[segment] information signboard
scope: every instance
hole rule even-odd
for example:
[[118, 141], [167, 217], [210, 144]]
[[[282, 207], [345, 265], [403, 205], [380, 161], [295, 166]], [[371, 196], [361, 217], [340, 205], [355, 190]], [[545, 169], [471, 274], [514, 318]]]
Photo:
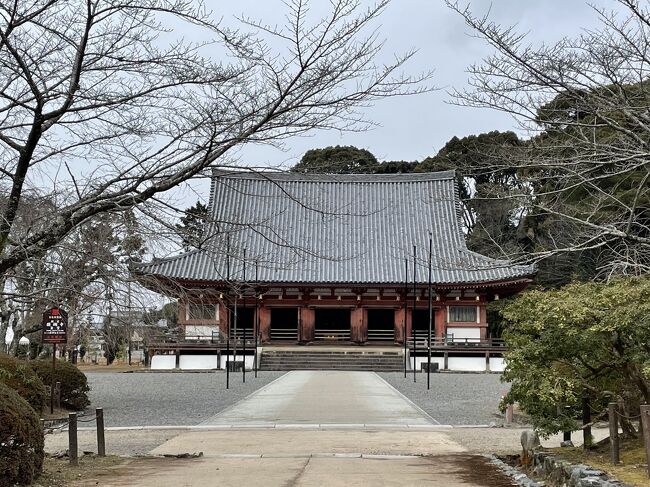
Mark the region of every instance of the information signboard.
[[68, 315], [62, 308], [54, 307], [43, 313], [43, 343], [57, 344], [67, 342], [67, 333]]

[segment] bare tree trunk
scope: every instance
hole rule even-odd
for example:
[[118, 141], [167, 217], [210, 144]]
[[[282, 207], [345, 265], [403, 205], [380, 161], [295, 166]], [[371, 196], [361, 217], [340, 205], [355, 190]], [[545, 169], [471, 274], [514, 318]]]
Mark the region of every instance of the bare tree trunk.
[[18, 316], [14, 316], [13, 324], [12, 326], [14, 334], [11, 343], [9, 346], [8, 354], [16, 356], [18, 355], [19, 340], [24, 336], [24, 327], [22, 319], [19, 324]]
[[5, 350], [6, 344], [5, 342], [8, 329], [9, 329], [10, 321], [12, 314], [11, 310], [4, 308], [0, 313], [0, 350]]

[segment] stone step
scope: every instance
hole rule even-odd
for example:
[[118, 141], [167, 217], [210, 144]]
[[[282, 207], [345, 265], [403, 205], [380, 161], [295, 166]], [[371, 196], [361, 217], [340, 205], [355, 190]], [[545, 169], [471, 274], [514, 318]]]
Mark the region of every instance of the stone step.
[[401, 351], [367, 351], [297, 350], [293, 351], [279, 350], [262, 351], [260, 369], [265, 370], [276, 370], [280, 371], [291, 370], [343, 370], [366, 371], [403, 371], [403, 356]]
[[373, 370], [386, 367], [387, 368], [397, 368], [402, 369], [404, 364], [343, 364], [329, 363], [325, 364], [305, 363], [294, 363], [272, 364], [260, 363], [260, 369], [265, 370], [270, 370], [273, 368], [298, 368], [305, 367], [320, 368], [324, 369], [340, 367], [355, 367]]
[[295, 361], [304, 362], [319, 362], [342, 363], [392, 363], [396, 363], [403, 362], [403, 359], [392, 359], [388, 360], [376, 359], [363, 360], [357, 359], [337, 359], [339, 358], [329, 359], [318, 358], [308, 359], [300, 358], [298, 357], [290, 359], [286, 359], [266, 358], [262, 357], [261, 360], [269, 362], [297, 362]]
[[282, 361], [286, 361], [299, 360], [303, 361], [307, 360], [328, 361], [360, 361], [362, 362], [379, 361], [383, 362], [388, 361], [399, 361], [403, 360], [403, 357], [377, 357], [373, 356], [365, 358], [357, 357], [301, 357], [303, 356], [295, 357], [267, 357], [262, 354], [263, 360]]
[[296, 356], [301, 357], [322, 357], [345, 358], [359, 358], [374, 357], [387, 358], [402, 357], [404, 354], [379, 355], [381, 354], [348, 354], [350, 355], [342, 354], [310, 354], [306, 353], [294, 354], [272, 354], [264, 353], [265, 356], [274, 357], [292, 357]]
[[355, 367], [357, 368], [349, 367], [273, 367], [271, 368], [260, 368], [260, 370], [265, 371], [286, 371], [303, 370], [326, 371], [328, 370], [333, 371], [348, 371], [371, 372], [402, 372], [403, 368], [392, 367], [380, 368], [376, 367], [372, 368], [366, 367]]
[[281, 360], [288, 359], [305, 359], [342, 360], [394, 360], [403, 359], [403, 356], [379, 356], [375, 355], [359, 356], [340, 356], [332, 355], [334, 356], [314, 355], [303, 355], [287, 356], [267, 355], [262, 353], [261, 355], [268, 358]]

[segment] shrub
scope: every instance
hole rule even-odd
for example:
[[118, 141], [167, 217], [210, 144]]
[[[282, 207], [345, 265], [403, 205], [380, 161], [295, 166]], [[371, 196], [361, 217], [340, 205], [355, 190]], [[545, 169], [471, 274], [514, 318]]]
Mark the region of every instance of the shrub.
[[42, 381], [29, 365], [29, 364], [4, 353], [0, 353], [0, 382], [15, 390], [18, 394], [28, 402], [38, 415], [40, 414], [46, 402], [46, 389]]
[[44, 455], [44, 437], [37, 414], [27, 402], [15, 391], [4, 384], [0, 384], [0, 487], [11, 486], [17, 483], [22, 484], [29, 484], [41, 473]]
[[[88, 385], [86, 376], [74, 365], [68, 362], [61, 360], [57, 360], [56, 364], [54, 380], [61, 382], [61, 405], [74, 410], [82, 410], [90, 404], [87, 393], [90, 389]], [[52, 363], [48, 360], [35, 360], [30, 363], [32, 368], [45, 384], [51, 384], [52, 378]]]

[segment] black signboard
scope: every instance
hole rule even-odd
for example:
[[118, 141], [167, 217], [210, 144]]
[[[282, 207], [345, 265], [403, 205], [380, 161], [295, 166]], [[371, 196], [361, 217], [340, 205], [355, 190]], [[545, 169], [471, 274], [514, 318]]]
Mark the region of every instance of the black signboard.
[[43, 313], [43, 343], [50, 343], [54, 344], [67, 342], [67, 331], [68, 317], [67, 312], [57, 307], [55, 307], [48, 310]]

